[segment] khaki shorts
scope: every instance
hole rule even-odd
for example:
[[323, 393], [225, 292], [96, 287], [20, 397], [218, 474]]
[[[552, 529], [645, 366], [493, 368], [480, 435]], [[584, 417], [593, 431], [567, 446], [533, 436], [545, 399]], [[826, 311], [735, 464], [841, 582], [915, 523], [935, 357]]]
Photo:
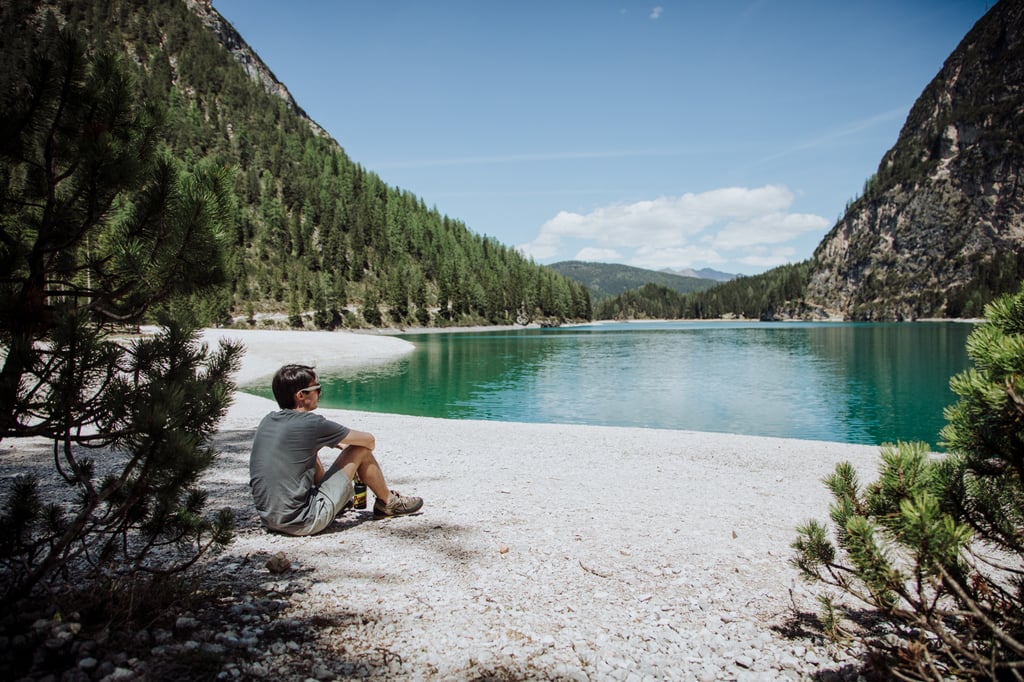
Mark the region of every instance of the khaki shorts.
[[348, 502], [352, 500], [354, 495], [354, 484], [341, 469], [329, 470], [320, 484], [315, 496], [314, 505], [314, 517], [308, 526], [295, 535], [312, 535], [323, 531], [342, 511]]

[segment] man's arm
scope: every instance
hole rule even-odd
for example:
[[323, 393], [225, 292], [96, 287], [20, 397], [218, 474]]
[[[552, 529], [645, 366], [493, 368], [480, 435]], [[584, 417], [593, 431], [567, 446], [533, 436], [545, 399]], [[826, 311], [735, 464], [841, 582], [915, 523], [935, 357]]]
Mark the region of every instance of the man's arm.
[[343, 449], [348, 446], [352, 445], [364, 447], [372, 451], [375, 449], [375, 439], [372, 433], [353, 430], [350, 430], [348, 434], [338, 443], [336, 447]]
[[323, 466], [318, 455], [315, 458], [315, 463], [314, 484], [319, 485], [325, 475], [325, 471]]

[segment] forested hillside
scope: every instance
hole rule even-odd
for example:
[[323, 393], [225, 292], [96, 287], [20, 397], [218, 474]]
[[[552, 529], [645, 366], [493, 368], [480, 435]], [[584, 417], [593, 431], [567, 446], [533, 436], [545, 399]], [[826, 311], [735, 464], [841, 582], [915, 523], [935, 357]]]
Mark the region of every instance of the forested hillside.
[[600, 319], [712, 319], [732, 317], [763, 320], [798, 317], [821, 317], [823, 313], [807, 308], [800, 300], [806, 289], [811, 266], [810, 260], [796, 264], [781, 266], [756, 276], [742, 276], [704, 291], [683, 294], [658, 284], [649, 284], [595, 304], [595, 318]]
[[647, 284], [656, 284], [680, 293], [687, 293], [705, 290], [716, 285], [718, 281], [666, 272], [661, 272], [619, 264], [572, 261], [564, 261], [551, 264], [550, 268], [585, 286], [595, 303], [621, 294], [631, 289], [635, 289]]
[[432, 325], [524, 322], [540, 318], [587, 319], [591, 317], [590, 298], [585, 288], [522, 257], [518, 252], [425, 205], [423, 200], [386, 182], [348, 157], [340, 145], [304, 116], [279, 84], [272, 88], [272, 74], [236, 58], [199, 16], [217, 14], [209, 3], [180, 0], [92, 0], [88, 2], [7, 0], [0, 5], [0, 78], [5, 99], [24, 91], [33, 52], [45, 51], [49, 36], [60, 28], [80, 35], [93, 51], [107, 48], [133, 67], [135, 98], [161, 110], [165, 123], [158, 144], [189, 166], [208, 161], [232, 171], [235, 203], [227, 222], [229, 286], [216, 296], [193, 302], [205, 323], [222, 323], [235, 318], [255, 322], [265, 313], [277, 314], [296, 326]]

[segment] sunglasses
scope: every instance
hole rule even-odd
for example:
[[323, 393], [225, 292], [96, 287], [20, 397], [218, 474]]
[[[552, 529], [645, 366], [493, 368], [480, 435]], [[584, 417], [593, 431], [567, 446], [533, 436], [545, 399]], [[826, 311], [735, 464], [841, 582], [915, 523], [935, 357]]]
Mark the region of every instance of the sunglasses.
[[318, 384], [316, 385], [300, 389], [298, 392], [301, 393], [317, 392], [318, 394], [321, 393], [322, 389], [321, 385]]

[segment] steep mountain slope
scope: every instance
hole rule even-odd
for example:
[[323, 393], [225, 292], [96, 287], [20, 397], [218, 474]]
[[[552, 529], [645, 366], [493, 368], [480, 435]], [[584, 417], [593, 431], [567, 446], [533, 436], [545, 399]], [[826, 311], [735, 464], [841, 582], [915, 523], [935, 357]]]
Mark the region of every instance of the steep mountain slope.
[[656, 284], [680, 293], [687, 293], [706, 290], [719, 282], [715, 280], [692, 277], [666, 272], [660, 272], [625, 265], [577, 261], [563, 261], [547, 266], [557, 272], [585, 286], [595, 302], [619, 295], [628, 290], [640, 288], [646, 284]]
[[849, 319], [892, 319], [976, 315], [992, 295], [1014, 287], [1024, 274], [1024, 31], [1024, 0], [1001, 0], [970, 31], [914, 105], [894, 147], [883, 157], [877, 172], [866, 184], [864, 195], [853, 204], [816, 249], [806, 301]]
[[311, 119], [297, 103], [285, 85], [278, 80], [271, 70], [231, 24], [213, 8], [212, 0], [184, 0], [186, 5], [217, 38], [221, 45], [228, 50], [234, 59], [242, 68], [250, 79], [260, 84], [267, 93], [279, 97], [293, 113], [306, 122], [314, 132], [328, 138], [327, 132]]
[[470, 230], [464, 223], [427, 207], [422, 199], [393, 186], [349, 158], [338, 143], [307, 117], [269, 68], [207, 0], [3, 0], [0, 4], [0, 116], [11, 110], [8, 99], [29, 91], [30, 65], [53, 49], [59, 28], [80, 36], [91, 53], [112, 52], [133, 70], [133, 105], [145, 104], [160, 109], [165, 124], [155, 144], [187, 167], [208, 162], [231, 170], [234, 178], [234, 204], [225, 224], [229, 287], [213, 298], [190, 302], [204, 323], [285, 318], [290, 325], [316, 327], [509, 323], [539, 319], [589, 319], [590, 298], [583, 287], [527, 259], [512, 248]]

